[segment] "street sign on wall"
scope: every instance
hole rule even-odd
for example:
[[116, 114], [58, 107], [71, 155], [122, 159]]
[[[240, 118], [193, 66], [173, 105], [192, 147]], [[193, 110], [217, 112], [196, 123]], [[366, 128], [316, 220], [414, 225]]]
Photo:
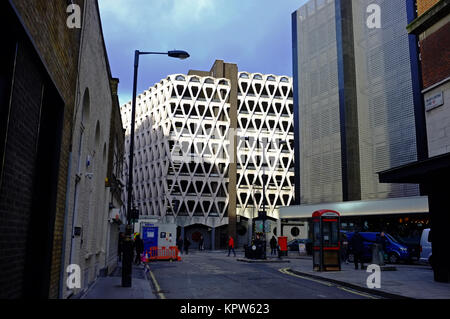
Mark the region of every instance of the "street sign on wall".
[[426, 111], [429, 111], [440, 106], [444, 104], [444, 97], [443, 92], [439, 92], [435, 94], [426, 98], [425, 99], [425, 107]]

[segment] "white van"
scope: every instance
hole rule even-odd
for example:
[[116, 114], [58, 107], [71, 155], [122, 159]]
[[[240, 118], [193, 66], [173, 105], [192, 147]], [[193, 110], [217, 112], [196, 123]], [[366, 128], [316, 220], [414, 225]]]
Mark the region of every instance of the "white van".
[[428, 228], [423, 230], [420, 243], [420, 260], [418, 260], [422, 263], [429, 263], [431, 266], [432, 260], [432, 238], [431, 233], [432, 235], [430, 228]]

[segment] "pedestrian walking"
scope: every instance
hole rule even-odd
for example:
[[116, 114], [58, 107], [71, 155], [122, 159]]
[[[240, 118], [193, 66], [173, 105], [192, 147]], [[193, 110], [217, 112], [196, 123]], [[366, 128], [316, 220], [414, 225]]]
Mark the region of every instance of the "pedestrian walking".
[[201, 235], [199, 241], [199, 250], [204, 250], [204, 246], [203, 248], [204, 243], [204, 239], [203, 235]]
[[270, 239], [271, 255], [276, 255], [277, 253], [277, 241], [275, 237], [276, 236], [272, 236], [271, 241]]
[[386, 251], [387, 239], [384, 232], [383, 231], [378, 235], [377, 233], [376, 239], [376, 243], [379, 244], [379, 259], [382, 265], [384, 264], [385, 257]]
[[278, 255], [278, 259], [282, 259], [282, 253], [281, 248], [279, 244], [277, 244], [277, 247], [276, 247]]
[[122, 232], [119, 233], [118, 246], [118, 261], [120, 262], [122, 261], [123, 249], [124, 233]]
[[354, 260], [355, 270], [359, 269], [358, 268], [358, 263], [362, 264], [361, 265], [361, 269], [363, 269], [364, 265], [363, 256], [364, 248], [363, 237], [357, 230], [351, 239], [350, 243], [352, 248], [352, 252], [354, 256]]
[[229, 236], [228, 245], [228, 255], [229, 257], [232, 250], [235, 258], [236, 256], [236, 254], [234, 248], [234, 240], [232, 236]]
[[144, 250], [144, 245], [143, 241], [140, 237], [140, 236], [139, 232], [136, 236], [134, 243], [136, 255], [135, 260], [135, 264], [140, 265], [141, 263], [141, 256]]
[[184, 247], [186, 255], [188, 254], [189, 247], [191, 243], [190, 242], [187, 238], [185, 238], [184, 243]]
[[348, 264], [349, 245], [348, 238], [347, 234], [343, 233], [341, 235], [341, 262], [346, 262], [344, 263]]
[[178, 238], [177, 243], [178, 250], [180, 254], [183, 252], [183, 240], [181, 234]]

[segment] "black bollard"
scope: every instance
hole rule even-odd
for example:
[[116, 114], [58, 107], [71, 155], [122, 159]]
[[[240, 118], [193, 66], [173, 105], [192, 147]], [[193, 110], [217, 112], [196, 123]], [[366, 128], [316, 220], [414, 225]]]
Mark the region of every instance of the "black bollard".
[[122, 274], [122, 287], [131, 287], [132, 285], [132, 273], [133, 251], [133, 242], [131, 237], [131, 233], [127, 228], [127, 233], [124, 239], [123, 244], [123, 251]]

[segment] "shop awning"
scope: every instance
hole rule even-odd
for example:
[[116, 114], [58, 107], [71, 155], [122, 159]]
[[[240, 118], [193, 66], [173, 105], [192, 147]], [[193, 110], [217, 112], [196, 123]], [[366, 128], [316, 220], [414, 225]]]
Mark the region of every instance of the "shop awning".
[[280, 208], [280, 212], [279, 215], [281, 219], [311, 218], [313, 212], [324, 209], [329, 209], [334, 210], [340, 213], [342, 217], [349, 216], [385, 215], [396, 214], [425, 213], [429, 212], [427, 196], [416, 196], [412, 197], [395, 198], [387, 199], [352, 201], [331, 203], [312, 205], [299, 205]]
[[379, 181], [382, 183], [419, 183], [426, 182], [434, 178], [442, 178], [442, 175], [449, 174], [450, 166], [450, 153], [446, 153], [446, 154], [433, 157], [422, 161], [418, 161], [395, 168], [390, 169], [385, 171], [379, 172]]

